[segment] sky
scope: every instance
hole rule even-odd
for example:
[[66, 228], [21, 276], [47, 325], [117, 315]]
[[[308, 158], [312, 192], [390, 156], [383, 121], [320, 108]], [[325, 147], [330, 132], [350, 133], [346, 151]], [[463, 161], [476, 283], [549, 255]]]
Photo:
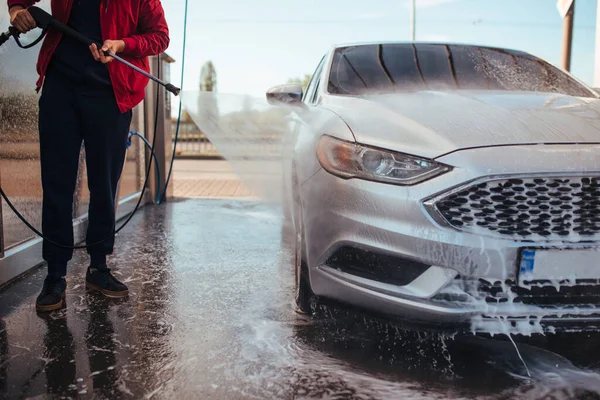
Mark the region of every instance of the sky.
[[[368, 41], [410, 40], [410, 0], [375, 0], [351, 2], [347, 0], [220, 0], [189, 0], [187, 39], [183, 89], [189, 91], [198, 89], [201, 66], [208, 60], [212, 61], [217, 71], [218, 92], [263, 97], [268, 88], [286, 82], [290, 78], [311, 74], [324, 54], [335, 44]], [[441, 41], [498, 46], [527, 51], [560, 67], [563, 22], [553, 0], [417, 0], [416, 21], [416, 41]], [[572, 63], [571, 73], [591, 86], [593, 82], [595, 28], [597, 0], [576, 0]], [[162, 0], [171, 32], [171, 43], [167, 53], [177, 61], [172, 67], [171, 80], [179, 84], [183, 44], [184, 0]]]

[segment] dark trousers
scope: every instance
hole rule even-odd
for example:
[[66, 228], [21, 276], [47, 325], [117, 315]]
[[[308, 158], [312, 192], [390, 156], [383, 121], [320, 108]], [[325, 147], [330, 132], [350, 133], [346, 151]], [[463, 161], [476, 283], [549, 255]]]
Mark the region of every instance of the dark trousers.
[[[127, 139], [133, 112], [121, 113], [110, 88], [98, 90], [76, 87], [67, 79], [55, 73], [49, 73], [46, 77], [39, 103], [39, 123], [41, 170], [43, 194], [42, 229], [44, 236], [56, 243], [69, 246], [74, 244], [73, 224], [73, 201], [78, 171], [80, 150], [84, 142], [88, 184], [90, 193], [89, 220], [86, 241], [91, 244], [102, 240], [113, 232], [115, 225], [115, 204], [117, 188], [125, 160]], [[43, 247], [43, 258], [48, 262], [50, 274], [66, 276], [66, 263], [72, 258], [73, 250], [59, 247], [44, 240]], [[86, 249], [91, 256], [113, 254], [114, 237]]]

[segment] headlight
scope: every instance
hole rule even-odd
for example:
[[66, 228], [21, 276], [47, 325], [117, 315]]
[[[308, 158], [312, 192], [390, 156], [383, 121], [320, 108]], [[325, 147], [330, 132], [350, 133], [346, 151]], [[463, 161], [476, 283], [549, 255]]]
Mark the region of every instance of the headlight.
[[346, 179], [356, 178], [402, 185], [413, 185], [450, 171], [451, 167], [429, 160], [409, 155], [382, 150], [340, 140], [324, 134], [319, 141], [317, 147], [317, 156], [321, 165], [330, 173]]

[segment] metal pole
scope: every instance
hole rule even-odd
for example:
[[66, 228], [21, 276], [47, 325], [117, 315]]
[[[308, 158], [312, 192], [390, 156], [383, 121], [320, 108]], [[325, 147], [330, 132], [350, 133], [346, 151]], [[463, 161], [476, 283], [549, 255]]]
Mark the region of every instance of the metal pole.
[[575, 1], [573, 1], [572, 5], [564, 19], [563, 26], [563, 33], [562, 56], [562, 60], [561, 64], [562, 68], [566, 71], [570, 71], [571, 63], [571, 53], [572, 45], [573, 29], [574, 15]]
[[415, 41], [416, 33], [416, 0], [411, 0], [411, 19], [410, 23], [411, 35], [411, 41]]
[[595, 64], [594, 81], [593, 83], [595, 88], [600, 88], [600, 1], [598, 1], [597, 6], [596, 30], [595, 45]]
[[[146, 86], [146, 96], [144, 100], [145, 112], [145, 129], [144, 136], [151, 144], [154, 139], [157, 144], [155, 147], [155, 153], [160, 156], [160, 146], [157, 146], [161, 139], [158, 135], [160, 132], [156, 132], [157, 136], [155, 137], [154, 133], [156, 113], [156, 102], [158, 102], [156, 86], [152, 84]], [[148, 186], [146, 192], [146, 196], [148, 196], [148, 201], [144, 200], [144, 203], [154, 203], [157, 195], [156, 188], [156, 184], [158, 177], [153, 166], [153, 168], [149, 171], [150, 177], [148, 180]], [[158, 56], [153, 56], [149, 58], [151, 73], [156, 73], [158, 68]], [[149, 149], [145, 146], [145, 170], [147, 170], [149, 161], [156, 162], [157, 161], [152, 159], [153, 155]], [[160, 169], [164, 169], [163, 165], [159, 161]]]

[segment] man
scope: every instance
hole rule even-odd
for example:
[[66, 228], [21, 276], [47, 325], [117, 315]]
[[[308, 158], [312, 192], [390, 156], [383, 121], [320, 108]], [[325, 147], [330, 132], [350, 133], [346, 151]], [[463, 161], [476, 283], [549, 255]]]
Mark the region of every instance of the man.
[[[36, 303], [37, 311], [50, 311], [62, 307], [66, 286], [67, 263], [72, 259], [72, 249], [54, 245], [48, 241], [67, 246], [73, 246], [72, 207], [82, 140], [85, 145], [88, 185], [90, 191], [89, 224], [86, 239], [91, 262], [86, 274], [86, 288], [99, 291], [109, 297], [126, 297], [129, 289], [114, 277], [107, 266], [106, 256], [113, 253], [114, 239], [116, 193], [126, 154], [126, 144], [132, 116], [132, 109], [143, 100], [148, 79], [104, 54], [108, 50], [145, 70], [149, 70], [148, 56], [157, 55], [165, 51], [169, 43], [169, 32], [160, 0], [51, 0], [52, 16], [98, 43], [89, 47], [54, 30], [49, 31], [41, 48], [37, 64], [38, 79], [37, 90], [43, 90], [39, 102], [39, 126], [41, 169], [43, 193], [42, 232], [50, 240], [43, 243], [43, 257], [48, 263], [48, 274]], [[8, 0], [11, 24], [21, 32], [26, 32], [37, 27], [27, 9], [40, 0]]]

